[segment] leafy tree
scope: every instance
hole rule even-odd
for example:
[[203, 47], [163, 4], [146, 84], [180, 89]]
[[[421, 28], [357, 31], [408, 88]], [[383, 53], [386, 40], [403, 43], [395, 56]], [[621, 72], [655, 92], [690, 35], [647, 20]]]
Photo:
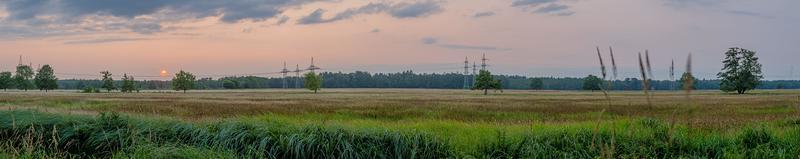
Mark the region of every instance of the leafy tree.
[[31, 67], [26, 65], [18, 65], [17, 68], [15, 76], [13, 77], [16, 85], [17, 89], [21, 89], [26, 91], [30, 89], [34, 88], [34, 84], [31, 81], [34, 75], [34, 73]]
[[101, 88], [105, 88], [109, 93], [111, 90], [115, 90], [117, 89], [113, 79], [112, 75], [113, 74], [108, 71], [99, 72], [102, 74], [102, 84]]
[[697, 86], [693, 83], [695, 83], [700, 80], [695, 77], [690, 73], [688, 72], [684, 72], [678, 82], [678, 87], [676, 88], [685, 89], [683, 85], [692, 83], [691, 84], [689, 89], [694, 90], [698, 89], [697, 88]]
[[43, 65], [37, 72], [37, 73], [34, 79], [34, 82], [36, 85], [40, 90], [44, 90], [46, 92], [49, 90], [53, 90], [58, 88], [58, 82], [57, 84], [58, 79], [55, 77], [53, 68], [49, 65]]
[[583, 90], [589, 90], [593, 91], [597, 90], [601, 90], [600, 86], [602, 85], [602, 79], [599, 78], [599, 77], [592, 75], [590, 75], [585, 78], [584, 79], [583, 86]]
[[488, 70], [480, 70], [480, 71], [476, 78], [476, 82], [474, 88], [475, 89], [479, 90], [483, 90], [484, 94], [484, 95], [488, 95], [488, 90], [491, 89], [501, 89], [501, 86], [500, 81], [494, 79], [494, 78]]
[[540, 90], [543, 89], [544, 83], [543, 85], [543, 80], [540, 78], [531, 78], [530, 83], [530, 89], [536, 90]]
[[11, 72], [1, 72], [0, 75], [0, 89], [2, 89], [5, 91], [9, 88], [11, 88], [14, 84], [13, 78]]
[[139, 90], [138, 89], [136, 85], [136, 82], [133, 76], [129, 76], [126, 74], [124, 74], [122, 80], [122, 85], [120, 88], [121, 92], [125, 92], [129, 93], [135, 91]]
[[182, 90], [185, 94], [188, 89], [194, 89], [196, 77], [192, 74], [188, 72], [183, 72], [185, 71], [181, 70], [179, 72], [175, 74], [175, 76], [172, 80], [172, 88], [177, 91]]
[[723, 66], [722, 71], [718, 73], [718, 77], [721, 79], [720, 88], [722, 91], [729, 92], [735, 91], [739, 94], [743, 94], [747, 91], [756, 88], [760, 83], [760, 81], [763, 77], [761, 70], [761, 64], [758, 63], [758, 57], [755, 56], [755, 52], [746, 49], [738, 48], [731, 48], [725, 53], [726, 57], [723, 61]]
[[309, 72], [305, 74], [305, 88], [312, 90], [316, 93], [320, 90], [322, 82], [322, 78], [320, 76], [313, 72]]
[[224, 81], [223, 79], [223, 88], [228, 89], [235, 89], [239, 88], [239, 84], [238, 80], [225, 79]]

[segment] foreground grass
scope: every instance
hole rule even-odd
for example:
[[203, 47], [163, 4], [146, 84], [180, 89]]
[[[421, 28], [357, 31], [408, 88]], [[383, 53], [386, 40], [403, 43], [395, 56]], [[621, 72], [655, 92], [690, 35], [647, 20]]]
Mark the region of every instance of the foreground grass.
[[[363, 126], [343, 127], [337, 124], [321, 125], [297, 125], [284, 122], [242, 119], [213, 122], [198, 122], [188, 123], [180, 120], [149, 118], [135, 118], [106, 113], [95, 116], [55, 114], [25, 110], [21, 111], [0, 111], [0, 152], [7, 156], [26, 158], [243, 158], [461, 158], [465, 157], [488, 158], [692, 158], [800, 158], [800, 120], [777, 122], [726, 133], [700, 131], [681, 125], [674, 125], [657, 119], [649, 118], [608, 122], [567, 124], [539, 124], [515, 131], [495, 130], [490, 133], [481, 132], [476, 134], [492, 134], [488, 136], [476, 135], [472, 137], [487, 139], [470, 147], [463, 147], [437, 134], [428, 133], [440, 127], [409, 126], [403, 131]], [[455, 134], [466, 133], [462, 125], [452, 125], [451, 131], [438, 131]], [[447, 125], [440, 128], [448, 129]]]

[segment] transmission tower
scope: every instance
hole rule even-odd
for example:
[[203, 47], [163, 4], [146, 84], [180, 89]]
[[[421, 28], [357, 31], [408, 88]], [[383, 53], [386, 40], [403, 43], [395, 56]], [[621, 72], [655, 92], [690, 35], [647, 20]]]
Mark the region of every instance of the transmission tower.
[[22, 60], [22, 55], [19, 56], [19, 61], [18, 66], [19, 66], [23, 65]]
[[279, 73], [282, 73], [283, 79], [283, 87], [284, 89], [288, 88], [287, 81], [287, 77], [286, 79], [287, 73], [291, 72], [287, 69], [286, 64], [286, 63], [284, 60], [284, 63], [282, 71]]
[[487, 67], [486, 61], [489, 59], [486, 59], [485, 54], [484, 52], [482, 59], [481, 59], [482, 61], [481, 68], [482, 66], [481, 70], [486, 70], [486, 65]]
[[464, 66], [464, 75], [463, 73], [464, 79], [464, 83], [462, 84], [464, 84], [463, 88], [465, 89], [469, 89], [469, 82], [468, 78], [469, 72], [469, 64], [468, 59], [469, 58], [465, 57]]
[[477, 66], [475, 61], [473, 61], [472, 70], [472, 83], [473, 87], [476, 82], [476, 78]]
[[299, 64], [296, 65], [296, 70], [293, 71], [296, 73], [296, 77], [294, 81], [295, 85], [295, 88], [300, 88], [299, 83], [300, 77], [301, 79], [300, 75], [300, 71], [301, 72], [299, 68]]
[[311, 60], [311, 64], [307, 70], [308, 70], [313, 73], [314, 73], [314, 70], [317, 70], [322, 69], [314, 65], [314, 59], [312, 56]]

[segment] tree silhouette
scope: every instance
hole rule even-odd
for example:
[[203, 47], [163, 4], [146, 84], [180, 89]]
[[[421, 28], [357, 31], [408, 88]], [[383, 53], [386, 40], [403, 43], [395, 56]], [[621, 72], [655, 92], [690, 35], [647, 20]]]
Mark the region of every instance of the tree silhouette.
[[195, 81], [196, 77], [192, 74], [181, 70], [179, 72], [175, 74], [175, 76], [172, 80], [172, 88], [177, 91], [182, 90], [185, 94], [188, 89], [194, 89], [195, 85]]
[[600, 86], [602, 85], [602, 79], [599, 78], [599, 77], [592, 75], [590, 75], [585, 78], [584, 79], [583, 86], [583, 90], [589, 90], [593, 91], [597, 90], [601, 90]]
[[305, 74], [305, 88], [306, 88], [315, 92], [313, 93], [317, 93], [319, 89], [320, 91], [322, 80], [322, 79], [320, 76], [313, 72], [309, 72]]
[[11, 72], [0, 72], [0, 89], [2, 89], [5, 91], [9, 88], [11, 88], [14, 84], [13, 78]]
[[501, 89], [501, 85], [499, 81], [494, 79], [494, 78], [488, 70], [480, 70], [479, 74], [477, 75], [476, 82], [474, 88], [475, 89], [479, 90], [483, 90], [484, 95], [488, 95], [488, 90], [491, 89]]
[[759, 58], [755, 56], [755, 52], [746, 49], [738, 48], [731, 48], [725, 53], [726, 57], [723, 61], [723, 66], [722, 71], [718, 73], [718, 77], [721, 79], [720, 88], [722, 91], [729, 92], [735, 91], [739, 94], [743, 94], [747, 91], [756, 88], [760, 83], [760, 81], [763, 77], [761, 70], [761, 64], [757, 63]]
[[34, 84], [31, 81], [34, 75], [34, 73], [31, 67], [26, 65], [18, 65], [16, 69], [16, 73], [13, 78], [14, 78], [15, 84], [18, 90], [19, 89], [24, 90], [26, 91], [30, 89], [34, 88]]
[[112, 76], [112, 75], [113, 74], [108, 71], [99, 72], [102, 74], [102, 80], [103, 84], [102, 84], [101, 88], [105, 88], [109, 93], [111, 90], [115, 90], [117, 89]]
[[57, 78], [55, 77], [53, 68], [49, 65], [43, 65], [37, 72], [37, 73], [34, 79], [34, 82], [36, 85], [40, 90], [44, 90], [46, 92], [49, 90], [53, 90], [58, 88]]

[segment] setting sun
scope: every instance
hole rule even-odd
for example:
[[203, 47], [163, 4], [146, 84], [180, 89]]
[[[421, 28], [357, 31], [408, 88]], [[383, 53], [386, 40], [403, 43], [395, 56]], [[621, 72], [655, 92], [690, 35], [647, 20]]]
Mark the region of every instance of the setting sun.
[[169, 75], [167, 70], [162, 69], [160, 72], [160, 76], [163, 77], [165, 77]]

